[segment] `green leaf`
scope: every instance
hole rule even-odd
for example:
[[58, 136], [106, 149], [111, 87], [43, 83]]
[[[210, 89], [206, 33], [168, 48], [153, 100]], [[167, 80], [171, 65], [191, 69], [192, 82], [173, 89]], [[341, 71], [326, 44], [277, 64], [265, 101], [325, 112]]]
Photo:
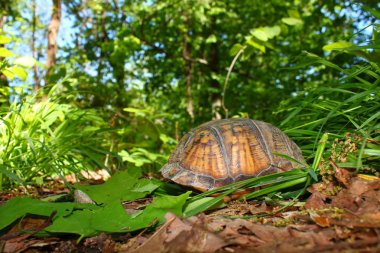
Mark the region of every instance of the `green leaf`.
[[12, 52], [7, 49], [3, 47], [0, 47], [0, 57], [10, 57], [14, 55]]
[[133, 108], [128, 107], [130, 108], [124, 108], [123, 110], [127, 112], [135, 113], [145, 115], [150, 112], [148, 111], [150, 110], [145, 109]]
[[230, 50], [230, 55], [233, 56], [237, 55], [237, 53], [244, 47], [239, 43], [235, 44], [234, 44]]
[[328, 51], [337, 50], [347, 48], [352, 46], [355, 45], [350, 42], [344, 41], [338, 41], [340, 42], [336, 42], [323, 46], [323, 50]]
[[118, 232], [129, 232], [149, 227], [158, 222], [161, 223], [166, 219], [164, 217], [167, 212], [171, 212], [181, 217], [184, 205], [191, 192], [188, 192], [178, 196], [161, 196], [155, 197], [152, 203], [136, 216], [128, 215], [125, 211], [121, 203], [115, 202], [110, 203], [96, 210], [89, 210], [77, 211], [70, 215], [65, 217], [61, 216], [50, 226], [46, 228], [46, 231], [54, 233], [73, 233], [81, 235], [81, 237], [91, 236], [101, 232], [117, 233]]
[[268, 39], [268, 37], [265, 31], [261, 29], [254, 29], [251, 33], [253, 36], [262, 41], [267, 41]]
[[364, 154], [371, 156], [376, 156], [380, 157], [380, 150], [372, 149], [364, 149]]
[[[13, 173], [8, 170], [7, 171], [7, 166], [2, 165], [2, 160], [0, 163], [0, 173], [2, 173], [13, 180], [21, 184], [23, 184], [23, 182], [17, 175]], [[5, 124], [7, 124], [3, 122], [5, 121], [1, 122]]]
[[160, 186], [160, 182], [147, 179], [139, 179], [140, 174], [132, 174], [128, 171], [122, 171], [116, 173], [107, 181], [103, 184], [99, 185], [82, 186], [78, 184], [74, 187], [80, 190], [87, 194], [92, 200], [99, 204], [104, 203], [128, 201], [133, 200], [144, 197], [149, 194]]
[[316, 151], [312, 166], [312, 169], [315, 171], [319, 170], [318, 169], [318, 167], [323, 156], [327, 141], [328, 141], [328, 133], [324, 133], [321, 138], [318, 144], [317, 151]]
[[293, 9], [288, 9], [287, 11], [290, 17], [295, 18], [299, 18], [301, 17], [298, 11], [299, 10]]
[[266, 51], [266, 50], [265, 46], [262, 45], [258, 43], [253, 40], [249, 39], [247, 42], [247, 44], [251, 45], [253, 47], [258, 49], [262, 52], [265, 53]]
[[281, 30], [282, 29], [278, 26], [268, 27], [261, 27], [257, 28], [252, 31], [251, 32], [252, 35], [258, 39], [265, 42], [266, 41], [268, 41], [268, 39], [271, 39], [276, 36], [280, 34]]
[[36, 61], [33, 57], [27, 56], [24, 56], [20, 57], [16, 59], [15, 59], [13, 63], [16, 65], [23, 66], [21, 67], [29, 68], [33, 67], [36, 63]]
[[286, 17], [288, 18], [284, 18], [280, 19], [283, 20], [281, 21], [288, 25], [292, 26], [301, 25], [303, 24], [303, 21], [301, 19], [292, 17]]
[[8, 79], [12, 80], [14, 79], [14, 75], [13, 72], [12, 72], [8, 69], [4, 69], [0, 71], [4, 74], [4, 77], [5, 75]]
[[217, 37], [213, 34], [209, 36], [206, 40], [206, 44], [216, 43], [217, 41]]
[[0, 35], [0, 44], [6, 44], [12, 41], [12, 39], [3, 35]]
[[313, 168], [310, 167], [308, 170], [309, 175], [312, 177], [315, 182], [318, 182], [318, 176]]
[[[186, 217], [190, 216], [188, 215], [194, 213], [194, 210], [198, 209], [201, 206], [214, 199], [214, 197], [205, 197], [191, 202], [185, 207], [184, 214], [185, 218]], [[208, 208], [209, 210], [211, 209], [224, 207], [223, 206], [226, 204], [222, 201], [219, 202], [215, 204], [215, 205]]]
[[57, 212], [56, 217], [68, 216], [70, 214], [76, 209], [85, 209], [83, 208], [95, 209], [98, 207], [94, 205], [74, 203], [50, 203], [34, 199], [23, 197], [17, 197], [10, 200], [0, 207], [0, 230], [5, 228], [14, 222], [18, 219], [28, 214], [48, 217], [55, 211]]
[[18, 76], [21, 80], [25, 81], [27, 77], [27, 73], [23, 68], [15, 66], [11, 66], [13, 67], [8, 68], [12, 73]]
[[278, 26], [275, 26], [271, 27], [264, 27], [263, 29], [269, 39], [274, 38], [274, 37], [279, 35], [281, 32], [281, 28]]

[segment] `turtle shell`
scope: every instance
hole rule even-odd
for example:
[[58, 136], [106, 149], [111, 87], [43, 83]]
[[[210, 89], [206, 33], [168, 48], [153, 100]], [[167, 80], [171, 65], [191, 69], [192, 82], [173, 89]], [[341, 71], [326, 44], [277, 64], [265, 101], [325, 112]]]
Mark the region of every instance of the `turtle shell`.
[[226, 119], [213, 121], [203, 124], [187, 133], [180, 141], [177, 147], [161, 170], [163, 176], [179, 184], [192, 187], [202, 191], [206, 191], [241, 180], [261, 175], [294, 169], [298, 164], [283, 157], [274, 154], [274, 152], [286, 155], [292, 157], [300, 162], [304, 162], [301, 151], [298, 146], [281, 131], [277, 128], [268, 123], [244, 118]]

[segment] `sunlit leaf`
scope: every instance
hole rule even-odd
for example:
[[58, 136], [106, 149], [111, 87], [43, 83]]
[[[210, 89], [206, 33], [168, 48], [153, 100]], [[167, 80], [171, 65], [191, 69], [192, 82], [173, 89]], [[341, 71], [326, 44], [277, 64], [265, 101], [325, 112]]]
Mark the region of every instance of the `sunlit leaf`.
[[51, 203], [29, 198], [23, 197], [17, 197], [10, 200], [0, 207], [0, 231], [18, 219], [28, 214], [33, 215], [45, 216], [46, 217], [50, 216], [53, 212], [57, 212], [56, 216], [66, 216], [73, 212], [74, 209], [79, 209], [86, 208], [97, 209], [97, 206], [93, 205], [86, 204], [72, 203]]
[[82, 237], [91, 236], [101, 232], [107, 232], [111, 233], [135, 231], [136, 230], [146, 228], [155, 224], [164, 222], [164, 216], [168, 211], [180, 216], [182, 215], [183, 207], [191, 192], [188, 192], [178, 196], [159, 196], [154, 198], [152, 203], [147, 206], [144, 210], [136, 215], [130, 215], [126, 213], [121, 203], [117, 202], [108, 203], [103, 207], [94, 210], [88, 209], [76, 211], [70, 215], [64, 217], [61, 216], [55, 220], [52, 225], [46, 228], [47, 231], [54, 233], [69, 233], [78, 234]]
[[0, 71], [4, 74], [4, 77], [5, 75], [8, 79], [13, 80], [14, 78], [14, 73], [8, 69], [4, 69]]
[[6, 44], [12, 41], [12, 39], [3, 35], [0, 35], [0, 44]]
[[217, 41], [217, 37], [213, 34], [211, 35], [206, 39], [206, 43], [209, 44], [218, 42]]
[[29, 68], [33, 67], [36, 63], [36, 61], [33, 57], [27, 56], [24, 56], [20, 57], [16, 59], [15, 59], [13, 63], [16, 65], [23, 66], [21, 67]]
[[266, 51], [266, 50], [265, 46], [262, 45], [258, 43], [253, 40], [251, 40], [251, 39], [247, 41], [247, 44], [251, 45], [253, 47], [258, 49], [262, 52], [265, 53]]
[[323, 46], [323, 50], [328, 51], [336, 50], [341, 49], [347, 48], [352, 46], [354, 45], [350, 42], [344, 41], [338, 41], [340, 42], [336, 42]]
[[303, 21], [300, 19], [292, 17], [286, 17], [288, 18], [284, 18], [280, 19], [283, 20], [281, 21], [288, 25], [292, 26], [301, 25], [303, 24]]
[[139, 174], [132, 174], [128, 171], [121, 171], [116, 173], [109, 179], [103, 184], [98, 185], [94, 185], [84, 186], [77, 184], [75, 187], [80, 190], [87, 194], [92, 200], [99, 204], [103, 203], [107, 203], [117, 201], [128, 201], [133, 200], [144, 197], [159, 187], [160, 183], [159, 182], [147, 179], [139, 179]]
[[262, 41], [266, 41], [268, 40], [268, 36], [266, 32], [264, 30], [260, 29], [254, 29], [251, 33], [253, 36]]
[[12, 52], [7, 49], [3, 47], [0, 47], [0, 57], [10, 57], [14, 55]]
[[15, 66], [13, 66], [9, 68], [10, 71], [17, 76], [22, 80], [25, 81], [27, 77], [27, 73], [23, 68]]

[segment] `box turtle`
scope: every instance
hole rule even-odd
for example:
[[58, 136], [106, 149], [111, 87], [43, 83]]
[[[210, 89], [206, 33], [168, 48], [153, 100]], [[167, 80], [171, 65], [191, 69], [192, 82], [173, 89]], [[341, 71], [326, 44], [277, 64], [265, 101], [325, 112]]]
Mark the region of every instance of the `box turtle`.
[[298, 146], [281, 131], [277, 128], [268, 123], [260, 121], [243, 118], [229, 119], [217, 120], [202, 124], [189, 132], [181, 139], [177, 147], [170, 157], [168, 163], [163, 166], [161, 172], [164, 177], [182, 185], [192, 187], [201, 191], [205, 191], [232, 183], [241, 180], [261, 175], [289, 170], [295, 168], [298, 164], [280, 156], [274, 154], [274, 152], [286, 155], [292, 157], [300, 162], [304, 162], [301, 151]]

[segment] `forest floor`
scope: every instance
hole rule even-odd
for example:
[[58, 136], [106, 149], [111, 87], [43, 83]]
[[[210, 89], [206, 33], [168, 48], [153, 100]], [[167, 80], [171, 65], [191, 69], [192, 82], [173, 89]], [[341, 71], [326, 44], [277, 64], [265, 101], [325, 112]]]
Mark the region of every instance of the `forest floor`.
[[[105, 234], [83, 239], [79, 244], [76, 237], [38, 237], [31, 233], [23, 233], [28, 230], [40, 231], [49, 224], [49, 220], [29, 217], [16, 224], [7, 233], [0, 236], [0, 252], [132, 252], [136, 253], [153, 252], [273, 252], [285, 253], [310, 252], [380, 252], [380, 180], [376, 179], [354, 176], [344, 169], [338, 169], [330, 180], [314, 184], [308, 189], [310, 193], [308, 197], [292, 206], [278, 212], [279, 206], [268, 201], [263, 202], [249, 201], [231, 201], [222, 209], [184, 219], [169, 213], [166, 216], [167, 221], [155, 231], [147, 229], [134, 234], [113, 235]], [[66, 188], [57, 183], [53, 183], [47, 187], [39, 187], [29, 188], [28, 192], [36, 197], [45, 197], [52, 194], [68, 192]], [[0, 205], [16, 196], [22, 196], [26, 193], [18, 189], [0, 194]], [[132, 209], [139, 204], [129, 203], [125, 209]]]

